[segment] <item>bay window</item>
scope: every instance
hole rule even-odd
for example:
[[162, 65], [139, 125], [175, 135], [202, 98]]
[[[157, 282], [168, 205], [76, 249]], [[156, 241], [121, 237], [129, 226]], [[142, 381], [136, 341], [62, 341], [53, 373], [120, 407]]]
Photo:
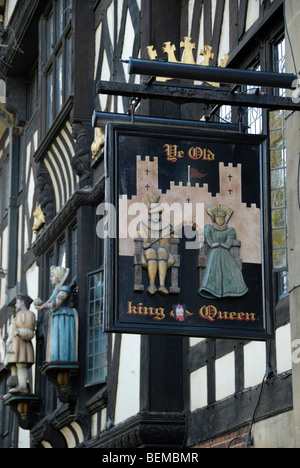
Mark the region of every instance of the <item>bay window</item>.
[[43, 134], [47, 132], [62, 109], [64, 104], [71, 94], [71, 62], [72, 46], [71, 21], [71, 0], [52, 0], [48, 9], [41, 20], [40, 31], [41, 35], [40, 48], [40, 53], [42, 73], [42, 103], [46, 108], [45, 117], [42, 123]]

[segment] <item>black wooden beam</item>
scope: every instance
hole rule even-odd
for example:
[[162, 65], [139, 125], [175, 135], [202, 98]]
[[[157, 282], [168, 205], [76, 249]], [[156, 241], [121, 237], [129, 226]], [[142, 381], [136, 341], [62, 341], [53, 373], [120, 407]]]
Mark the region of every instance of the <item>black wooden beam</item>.
[[231, 92], [227, 87], [227, 90], [217, 88], [213, 88], [192, 86], [184, 86], [180, 84], [161, 84], [155, 83], [150, 86], [145, 85], [114, 82], [100, 81], [98, 84], [98, 93], [102, 94], [124, 96], [140, 99], [152, 99], [167, 100], [182, 104], [192, 102], [211, 105], [211, 104], [226, 105], [241, 107], [263, 108], [271, 110], [276, 110], [280, 109], [285, 110], [296, 111], [300, 111], [300, 105], [293, 101], [291, 98], [274, 96], [260, 93], [259, 89], [253, 94], [237, 92]]

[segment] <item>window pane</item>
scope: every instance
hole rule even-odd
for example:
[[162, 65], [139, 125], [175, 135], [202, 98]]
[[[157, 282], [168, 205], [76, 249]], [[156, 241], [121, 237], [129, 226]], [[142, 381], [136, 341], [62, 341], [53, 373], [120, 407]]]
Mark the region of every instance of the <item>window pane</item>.
[[285, 167], [286, 158], [286, 154], [285, 150], [282, 150], [281, 149], [277, 150], [271, 151], [271, 156], [270, 154], [271, 160], [271, 168], [278, 168]]
[[271, 205], [272, 209], [281, 208], [285, 207], [286, 205], [286, 196], [285, 189], [276, 189], [278, 190], [273, 190], [271, 194]]
[[66, 267], [66, 246], [64, 241], [59, 244], [58, 261], [58, 266]]
[[226, 122], [231, 123], [232, 121], [232, 110], [231, 106], [225, 105], [221, 107], [219, 111], [219, 116], [220, 122]]
[[289, 276], [287, 271], [283, 271], [279, 273], [279, 282], [278, 286], [279, 292], [279, 298], [281, 299], [289, 294]]
[[65, 0], [64, 18], [64, 24], [67, 25], [71, 19], [72, 13], [72, 0]]
[[57, 1], [56, 18], [56, 41], [57, 41], [61, 38], [63, 30], [63, 13], [64, 11], [63, 0], [55, 0]]
[[47, 77], [47, 101], [46, 118], [47, 118], [46, 122], [46, 126], [47, 130], [49, 129], [52, 124], [53, 120], [53, 74], [51, 69]]
[[47, 59], [49, 59], [53, 51], [54, 41], [54, 35], [53, 16], [53, 12], [51, 12], [48, 17], [47, 19], [46, 26], [46, 38], [47, 42], [46, 45], [47, 55]]
[[285, 248], [286, 246], [286, 230], [284, 229], [276, 229], [274, 230], [273, 231], [273, 248], [276, 249], [281, 247]]
[[278, 130], [272, 131], [270, 133], [270, 147], [273, 149], [278, 148], [282, 148], [284, 144], [284, 139], [283, 141], [284, 136], [283, 129]]
[[87, 363], [88, 367], [87, 372], [87, 384], [93, 384], [101, 382], [106, 379], [107, 369], [107, 338], [103, 330], [103, 291], [104, 275], [103, 270], [94, 274], [91, 274], [88, 279], [89, 294], [88, 311], [88, 322], [89, 324], [87, 350]]
[[63, 65], [62, 58], [62, 53], [61, 50], [57, 56], [56, 65], [56, 115], [59, 113], [62, 108], [63, 100], [63, 74], [62, 63]]
[[53, 286], [50, 280], [50, 270], [53, 265], [54, 267], [54, 254], [52, 250], [47, 256], [47, 262], [48, 268], [47, 266], [48, 278], [48, 296], [50, 297], [53, 291]]
[[279, 210], [273, 210], [272, 213], [272, 227], [274, 228], [285, 227], [286, 223], [286, 211], [285, 209], [281, 209]]
[[[285, 130], [285, 111], [280, 110], [269, 112], [270, 120], [270, 148], [271, 184], [271, 197], [273, 240], [273, 265], [274, 269], [285, 270], [278, 273], [279, 277], [279, 299], [286, 291], [288, 282], [287, 261], [287, 240], [288, 236], [286, 222], [286, 209], [287, 205], [286, 196], [286, 166], [287, 162], [286, 153]], [[283, 39], [274, 46], [274, 56], [273, 71], [279, 73], [285, 73], [285, 40]], [[275, 90], [276, 95], [285, 96], [285, 90]]]
[[273, 170], [271, 173], [271, 187], [272, 189], [285, 187], [285, 170], [281, 169], [279, 170]]
[[[248, 125], [248, 133], [253, 134], [258, 134], [262, 133], [262, 127], [263, 123], [262, 116], [262, 109], [258, 108], [248, 108], [246, 114], [246, 125]], [[261, 71], [261, 66], [262, 65], [258, 64], [256, 66], [252, 68], [252, 70], [257, 71]], [[252, 86], [248, 86], [247, 85], [246, 90], [248, 93], [253, 91], [253, 87]]]
[[72, 68], [72, 61], [71, 63], [72, 57], [72, 37], [70, 34], [66, 39], [66, 43], [65, 64], [65, 99], [67, 99], [71, 94], [71, 88]]
[[3, 170], [4, 172], [4, 211], [3, 215], [5, 216], [8, 212], [9, 204], [9, 163], [8, 159], [5, 163]]
[[77, 275], [77, 227], [74, 227], [71, 232], [71, 241], [72, 245], [71, 250], [71, 274], [72, 278], [75, 278]]
[[31, 77], [30, 82], [27, 87], [27, 100], [26, 104], [27, 112], [27, 116], [28, 120], [29, 120], [35, 111], [37, 107], [38, 101], [38, 72], [37, 67], [33, 72]]
[[281, 269], [286, 268], [287, 262], [286, 253], [286, 249], [282, 249], [280, 250], [274, 250], [273, 255], [273, 260], [274, 268], [277, 269]]
[[272, 129], [279, 128], [277, 129], [282, 129], [284, 121], [284, 111], [280, 110], [278, 110], [270, 112], [270, 125]]

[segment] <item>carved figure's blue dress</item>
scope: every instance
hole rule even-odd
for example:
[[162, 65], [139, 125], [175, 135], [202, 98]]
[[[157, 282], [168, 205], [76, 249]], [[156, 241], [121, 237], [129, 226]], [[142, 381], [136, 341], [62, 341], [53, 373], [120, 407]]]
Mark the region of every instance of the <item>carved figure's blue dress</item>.
[[51, 302], [55, 304], [58, 294], [62, 291], [69, 293], [67, 298], [66, 298], [58, 309], [50, 314], [49, 331], [48, 335], [47, 354], [46, 360], [49, 362], [58, 361], [73, 362], [77, 361], [77, 347], [78, 325], [78, 312], [74, 309], [67, 307], [68, 300], [71, 293], [71, 290], [69, 286], [62, 286], [61, 288], [54, 291], [50, 298]]
[[[198, 292], [202, 296], [208, 298], [241, 297], [247, 293], [248, 289], [244, 281], [242, 273], [239, 268], [229, 250], [232, 246], [233, 242], [236, 238], [236, 231], [232, 228], [227, 228], [223, 229], [210, 225], [206, 225], [204, 232], [205, 238], [209, 247], [211, 248], [205, 273], [202, 284]], [[219, 247], [213, 248], [213, 244], [219, 244]]]

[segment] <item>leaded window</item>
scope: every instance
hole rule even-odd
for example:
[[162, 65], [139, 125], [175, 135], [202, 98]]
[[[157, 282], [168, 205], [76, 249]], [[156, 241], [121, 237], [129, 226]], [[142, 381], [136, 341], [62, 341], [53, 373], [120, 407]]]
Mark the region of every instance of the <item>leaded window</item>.
[[43, 127], [44, 131], [48, 131], [57, 116], [71, 93], [71, 55], [72, 47], [71, 24], [71, 0], [53, 0], [42, 21], [42, 35], [40, 56], [42, 64], [42, 71], [44, 79], [43, 94], [43, 101], [47, 109]]
[[87, 308], [88, 312], [88, 325], [87, 354], [87, 372], [86, 379], [88, 385], [96, 384], [105, 382], [107, 374], [107, 335], [103, 332], [104, 300], [104, 272], [102, 269], [88, 275], [88, 290], [87, 288], [88, 298]]
[[[271, 199], [272, 221], [273, 264], [273, 268], [278, 274], [278, 288], [279, 298], [283, 297], [288, 294], [288, 271], [287, 240], [288, 236], [287, 227], [287, 207], [286, 184], [287, 157], [286, 150], [285, 124], [286, 112], [282, 110], [270, 112], [270, 118], [269, 122], [270, 130], [270, 155], [271, 177]], [[285, 66], [285, 39], [282, 38], [273, 45], [273, 56], [274, 72], [284, 73], [286, 71]], [[285, 90], [280, 89], [276, 92], [281, 96], [285, 96]]]

